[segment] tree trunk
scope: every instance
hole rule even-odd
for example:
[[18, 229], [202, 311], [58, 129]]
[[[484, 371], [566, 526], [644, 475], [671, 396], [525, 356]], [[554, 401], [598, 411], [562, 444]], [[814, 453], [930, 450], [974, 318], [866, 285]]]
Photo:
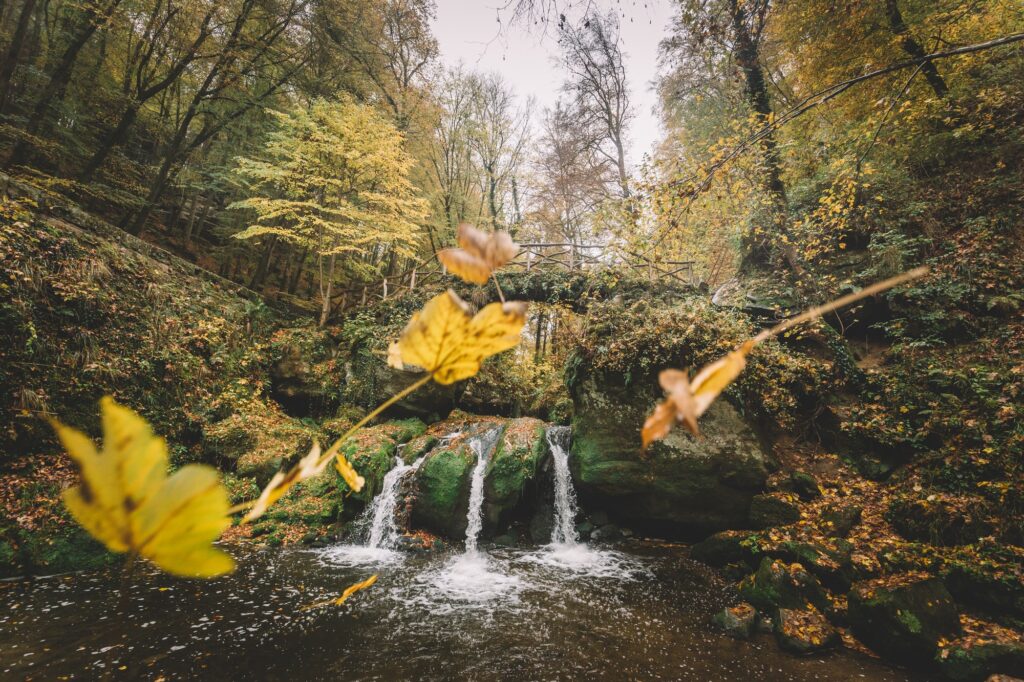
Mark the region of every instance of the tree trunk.
[[[731, 0], [735, 43], [734, 56], [737, 64], [744, 72], [746, 94], [760, 126], [768, 126], [771, 119], [772, 110], [758, 48], [748, 29], [745, 7], [737, 0]], [[804, 273], [789, 235], [786, 214], [788, 204], [785, 185], [782, 178], [781, 165], [776, 138], [773, 130], [768, 130], [761, 141], [764, 170], [764, 188], [771, 198], [773, 206], [772, 240], [781, 244], [781, 251], [791, 270], [798, 275]], [[769, 266], [771, 252], [767, 241], [750, 234], [746, 239], [743, 262], [744, 266]]]
[[321, 283], [322, 307], [318, 327], [323, 328], [326, 324], [330, 311], [330, 305], [333, 283], [336, 261], [336, 254], [332, 253], [330, 257], [326, 283]]
[[[911, 34], [903, 18], [898, 6], [897, 0], [886, 0], [886, 11], [891, 29], [895, 35], [902, 37], [902, 46], [905, 52], [914, 59], [919, 59], [925, 56], [926, 52]], [[921, 64], [921, 72], [939, 99], [945, 98], [948, 92], [948, 86], [933, 62], [927, 61]]]
[[273, 252], [277, 242], [277, 235], [271, 235], [268, 240], [257, 266], [257, 268], [252, 277], [248, 286], [250, 289], [257, 290], [257, 288], [262, 286], [267, 275]]
[[296, 267], [293, 273], [290, 281], [286, 289], [289, 294], [295, 295], [297, 291], [302, 273], [304, 269], [305, 262], [308, 256], [309, 249], [303, 249], [299, 254], [297, 261]]
[[0, 113], [5, 112], [12, 98], [12, 80], [22, 51], [24, 47], [25, 39], [30, 21], [35, 9], [36, 0], [25, 0], [9, 45], [0, 68]]
[[136, 102], [132, 102], [122, 113], [118, 123], [110, 132], [103, 136], [99, 146], [80, 173], [78, 178], [82, 182], [89, 182], [105, 161], [110, 152], [124, 140], [128, 131], [136, 119], [139, 106]]

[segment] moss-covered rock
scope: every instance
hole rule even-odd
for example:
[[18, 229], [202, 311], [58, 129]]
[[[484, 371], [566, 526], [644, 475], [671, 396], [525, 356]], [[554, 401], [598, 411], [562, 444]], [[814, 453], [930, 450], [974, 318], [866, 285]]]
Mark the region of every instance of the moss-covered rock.
[[757, 571], [743, 580], [738, 587], [741, 597], [764, 612], [771, 613], [777, 608], [801, 609], [810, 604], [824, 612], [829, 606], [827, 596], [817, 579], [798, 563], [787, 564], [764, 556]]
[[471, 449], [467, 438], [461, 438], [449, 445], [437, 447], [428, 454], [416, 473], [416, 490], [411, 519], [414, 526], [424, 528], [451, 538], [461, 537], [465, 534], [471, 472], [476, 460], [476, 453]]
[[757, 566], [755, 557], [754, 544], [751, 540], [755, 533], [748, 531], [727, 530], [719, 532], [692, 546], [691, 551], [691, 558], [716, 567], [734, 563], [746, 563], [752, 568]]
[[892, 659], [915, 664], [929, 664], [937, 655], [939, 640], [956, 638], [961, 631], [958, 611], [952, 597], [941, 580], [913, 575], [888, 577], [855, 584], [848, 595], [848, 617], [854, 635], [874, 651]]
[[744, 602], [735, 606], [725, 608], [713, 616], [712, 623], [734, 639], [748, 640], [753, 634], [757, 623], [757, 610], [751, 605]]
[[991, 675], [1003, 675], [1018, 678], [1024, 677], [1024, 641], [974, 641], [966, 639], [957, 640], [942, 648], [936, 659], [944, 676], [952, 680], [970, 682], [984, 680]]
[[988, 520], [989, 510], [981, 498], [966, 495], [932, 494], [923, 498], [900, 496], [891, 501], [885, 517], [901, 535], [909, 540], [949, 546], [972, 544], [993, 531], [993, 524]]
[[757, 494], [751, 498], [749, 510], [749, 524], [756, 529], [765, 529], [788, 525], [800, 521], [800, 509], [794, 496], [786, 493]]
[[402, 420], [395, 420], [362, 429], [343, 444], [341, 451], [348, 459], [358, 473], [364, 477], [365, 485], [359, 493], [352, 493], [352, 497], [367, 505], [382, 489], [384, 477], [395, 465], [398, 446], [424, 434], [426, 427], [419, 419], [410, 418]]
[[546, 426], [541, 420], [530, 418], [508, 420], [485, 471], [485, 511], [488, 521], [496, 527], [508, 521], [518, 504], [526, 497], [528, 485], [535, 480], [543, 460], [549, 453], [545, 436]]
[[575, 411], [573, 425], [572, 468], [579, 495], [586, 506], [606, 509], [628, 526], [651, 529], [667, 535], [706, 535], [723, 529], [745, 527], [751, 497], [763, 489], [767, 478], [765, 457], [754, 431], [727, 401], [717, 401], [701, 420], [702, 438], [695, 438], [678, 428], [666, 438], [652, 445], [647, 453], [641, 452], [638, 433], [657, 395], [648, 382], [630, 382], [621, 375], [598, 374], [589, 376], [573, 388]]

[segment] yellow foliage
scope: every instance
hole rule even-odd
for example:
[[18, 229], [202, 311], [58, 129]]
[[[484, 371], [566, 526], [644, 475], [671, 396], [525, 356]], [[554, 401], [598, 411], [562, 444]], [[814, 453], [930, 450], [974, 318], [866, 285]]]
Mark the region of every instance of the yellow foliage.
[[168, 477], [168, 457], [165, 440], [154, 435], [148, 423], [134, 412], [105, 397], [101, 401], [104, 442], [100, 453], [85, 434], [54, 421], [53, 425], [63, 445], [81, 471], [81, 484], [64, 491], [64, 502], [72, 516], [94, 537], [112, 551], [145, 557], [167, 572], [188, 577], [212, 577], [233, 571], [234, 562], [229, 555], [211, 545], [230, 525], [228, 494], [221, 484], [216, 469], [202, 465], [187, 465]]
[[470, 315], [468, 305], [449, 289], [430, 300], [421, 311], [415, 313], [403, 332], [397, 346], [397, 355], [403, 363], [419, 366], [431, 373], [434, 380], [441, 384], [448, 384], [471, 377], [477, 373], [483, 360], [490, 356], [514, 347], [519, 343], [521, 330], [525, 322], [526, 304], [521, 302], [493, 303], [486, 306], [475, 315]]

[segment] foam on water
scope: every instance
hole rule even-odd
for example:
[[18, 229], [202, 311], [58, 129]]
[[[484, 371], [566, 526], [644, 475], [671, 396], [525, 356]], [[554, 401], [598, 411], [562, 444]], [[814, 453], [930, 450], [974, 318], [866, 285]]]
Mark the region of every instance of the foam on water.
[[316, 551], [320, 558], [326, 564], [342, 566], [371, 566], [390, 565], [400, 563], [405, 560], [405, 554], [391, 549], [361, 545], [337, 545]]
[[628, 580], [639, 576], [644, 570], [641, 564], [631, 557], [621, 552], [605, 549], [600, 549], [577, 543], [551, 543], [538, 551], [526, 553], [519, 557], [518, 561], [550, 568], [578, 577], [599, 578], [614, 578], [620, 580]]

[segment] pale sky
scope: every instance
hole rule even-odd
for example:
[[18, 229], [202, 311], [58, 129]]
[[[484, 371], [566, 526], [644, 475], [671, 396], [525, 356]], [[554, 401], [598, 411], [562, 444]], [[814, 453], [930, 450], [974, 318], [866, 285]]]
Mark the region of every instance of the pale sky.
[[[497, 9], [506, 5], [507, 0], [437, 0], [437, 17], [433, 30], [439, 42], [442, 62], [452, 66], [462, 63], [473, 70], [499, 72], [523, 100], [532, 94], [537, 102], [536, 117], [542, 108], [553, 104], [557, 98], [564, 74], [555, 62], [558, 55], [557, 27], [549, 27], [545, 35], [543, 26], [509, 25], [510, 12]], [[656, 74], [658, 44], [664, 35], [672, 13], [671, 0], [588, 0], [591, 5], [606, 13], [611, 6], [618, 9], [620, 17], [622, 48], [625, 55], [626, 74], [631, 88], [631, 102], [637, 114], [630, 131], [629, 162], [637, 165], [645, 154], [650, 153], [661, 134], [660, 124], [654, 110], [657, 98], [651, 86]], [[561, 4], [584, 6], [589, 2], [570, 1]], [[578, 19], [579, 15], [567, 11], [568, 16]]]

